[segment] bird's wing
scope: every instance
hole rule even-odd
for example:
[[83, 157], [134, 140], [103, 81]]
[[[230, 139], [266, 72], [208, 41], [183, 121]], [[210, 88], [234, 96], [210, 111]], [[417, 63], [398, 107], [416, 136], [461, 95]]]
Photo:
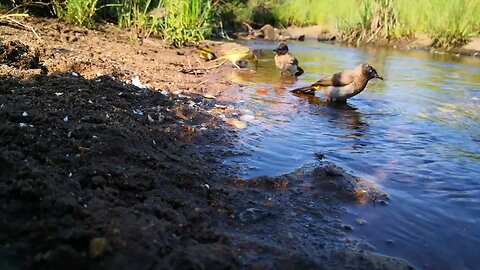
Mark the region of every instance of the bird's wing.
[[354, 76], [345, 72], [341, 72], [331, 75], [327, 76], [321, 79], [312, 85], [313, 86], [331, 86], [338, 87], [345, 86], [351, 84], [354, 80]]
[[225, 59], [225, 60], [229, 60], [233, 62], [239, 61], [248, 58], [246, 59], [253, 57], [253, 52], [248, 48], [237, 48], [239, 49], [235, 49], [228, 52], [224, 55], [216, 59], [222, 60]]
[[298, 62], [297, 58], [296, 58], [292, 56], [292, 58], [290, 58], [290, 64], [294, 66], [298, 66]]

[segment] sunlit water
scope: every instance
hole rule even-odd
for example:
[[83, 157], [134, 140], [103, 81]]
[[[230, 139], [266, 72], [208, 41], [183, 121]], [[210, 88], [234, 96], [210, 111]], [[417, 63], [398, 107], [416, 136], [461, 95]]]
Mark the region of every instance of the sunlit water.
[[[229, 163], [238, 165], [243, 176], [276, 175], [290, 172], [304, 164], [315, 160], [314, 152], [322, 152], [327, 159], [345, 168], [353, 174], [378, 183], [390, 195], [391, 201], [387, 207], [349, 206], [349, 213], [344, 219], [355, 227], [353, 235], [368, 240], [379, 252], [404, 258], [420, 269], [480, 269], [480, 59], [430, 54], [423, 52], [406, 52], [351, 48], [313, 42], [289, 44], [291, 50], [299, 60], [306, 73], [296, 81], [282, 79], [272, 62], [274, 43], [252, 42], [247, 45], [257, 49], [263, 49], [257, 72], [233, 72], [231, 79], [244, 85], [239, 101], [234, 105], [245, 113], [243, 119], [249, 121], [247, 127], [240, 131], [239, 148], [248, 154], [232, 158]], [[326, 106], [320, 94], [308, 100], [293, 95], [287, 90], [312, 83], [325, 75], [353, 67], [362, 62], [371, 63], [386, 81], [373, 80], [361, 94], [349, 100], [348, 106]], [[367, 225], [356, 225], [355, 219], [366, 219]]]

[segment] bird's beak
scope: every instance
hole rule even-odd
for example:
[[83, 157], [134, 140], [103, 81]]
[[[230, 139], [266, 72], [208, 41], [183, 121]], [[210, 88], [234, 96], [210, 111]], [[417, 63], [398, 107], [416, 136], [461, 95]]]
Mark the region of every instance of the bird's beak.
[[381, 80], [383, 80], [385, 79], [381, 76], [377, 74], [376, 74], [375, 78], [377, 78]]
[[273, 49], [274, 52], [278, 52], [278, 49]]

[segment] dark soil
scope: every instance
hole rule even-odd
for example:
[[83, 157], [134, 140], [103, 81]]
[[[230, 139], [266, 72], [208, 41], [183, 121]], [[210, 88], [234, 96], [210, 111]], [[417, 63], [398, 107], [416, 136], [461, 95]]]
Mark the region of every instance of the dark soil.
[[[359, 202], [374, 205], [389, 198], [375, 187], [331, 164], [322, 163], [306, 166], [290, 174], [273, 178], [239, 179], [231, 168], [222, 165], [222, 160], [230, 154], [231, 145], [235, 140], [234, 129], [226, 127], [213, 108], [218, 101], [201, 97], [206, 92], [219, 94], [229, 83], [208, 73], [200, 76], [183, 74], [179, 72], [195, 53], [192, 49], [175, 50], [160, 46], [160, 41], [142, 45], [131, 44], [120, 32], [74, 30], [56, 21], [37, 21], [38, 31], [47, 42], [39, 44], [29, 32], [2, 26], [0, 30], [3, 36], [15, 37], [21, 41], [3, 41], [1, 46], [0, 93], [0, 269], [191, 269], [412, 269], [409, 264], [401, 260], [376, 254], [368, 244], [348, 236], [347, 231], [354, 228], [341, 222], [342, 205]], [[126, 82], [137, 74], [154, 88], [163, 92], [139, 88]], [[76, 32], [81, 41], [62, 42], [62, 35]], [[163, 57], [150, 59], [153, 54]], [[171, 94], [178, 91], [193, 93]]]

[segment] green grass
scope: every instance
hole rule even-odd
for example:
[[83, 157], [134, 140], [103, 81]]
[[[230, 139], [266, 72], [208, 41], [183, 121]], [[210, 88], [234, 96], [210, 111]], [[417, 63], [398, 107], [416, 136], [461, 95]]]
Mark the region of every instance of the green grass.
[[408, 38], [418, 33], [428, 34], [434, 41], [435, 46], [449, 49], [466, 43], [472, 36], [480, 34], [480, 0], [63, 0], [51, 0], [56, 16], [83, 26], [91, 27], [99, 20], [115, 21], [122, 27], [132, 29], [133, 36], [143, 39], [153, 33], [162, 36], [176, 46], [196, 43], [210, 35], [213, 29], [234, 28], [240, 26], [242, 22], [246, 22], [258, 29], [266, 23], [282, 26], [296, 25], [301, 26], [318, 24], [339, 30], [342, 39], [351, 42], [366, 43], [380, 39], [389, 41], [401, 38]]
[[118, 25], [122, 28], [127, 28], [132, 30], [132, 39], [141, 39], [148, 38], [152, 34], [159, 34], [162, 19], [164, 14], [162, 4], [162, 2], [153, 2], [149, 0], [144, 1], [134, 0], [127, 1], [123, 0], [123, 3], [116, 9], [117, 11]]
[[172, 0], [164, 2], [164, 7], [166, 11], [166, 14], [161, 24], [161, 32], [164, 38], [169, 41], [175, 46], [178, 47], [190, 44], [195, 44], [209, 36], [212, 30], [211, 18], [212, 14], [211, 4], [211, 0]]
[[98, 0], [72, 0], [60, 1], [56, 0], [52, 2], [54, 11], [57, 16], [68, 21], [73, 22], [81, 26], [86, 26], [91, 27], [94, 23], [95, 17], [99, 8], [98, 7]]
[[464, 44], [473, 35], [480, 34], [480, 1], [474, 0], [361, 0], [277, 0], [273, 13], [282, 25], [306, 25], [319, 24], [339, 29], [346, 40], [355, 41], [368, 41], [378, 37], [390, 40], [395, 38], [408, 37], [416, 33], [425, 33], [431, 36], [435, 41], [435, 45], [439, 47], [450, 48], [454, 46]]
[[132, 37], [141, 39], [149, 37], [152, 33], [160, 35], [174, 45], [178, 47], [190, 44], [195, 44], [204, 39], [210, 36], [213, 27], [212, 20], [212, 0], [62, 0], [54, 0], [52, 4], [55, 13], [59, 18], [76, 23], [81, 26], [92, 27], [98, 18], [116, 20], [119, 26], [123, 28], [128, 28], [132, 30]]
[[286, 26], [293, 25], [301, 26], [318, 24], [331, 26], [335, 26], [338, 19], [347, 19], [356, 16], [356, 10], [358, 9], [356, 6], [357, 0], [344, 0], [340, 1], [336, 0], [287, 0], [283, 1], [276, 1], [279, 3], [274, 7], [273, 12], [281, 24]]

